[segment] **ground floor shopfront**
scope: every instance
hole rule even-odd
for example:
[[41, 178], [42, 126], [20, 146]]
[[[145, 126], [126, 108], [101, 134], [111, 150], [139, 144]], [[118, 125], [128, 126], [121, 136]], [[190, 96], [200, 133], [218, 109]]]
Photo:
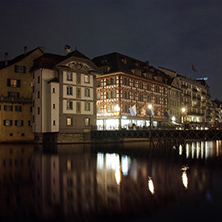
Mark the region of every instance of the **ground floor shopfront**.
[[[150, 119], [146, 119], [129, 117], [122, 116], [121, 118], [103, 118], [97, 119], [97, 130], [110, 130], [127, 129], [138, 129], [145, 128], [150, 126]], [[160, 124], [161, 126], [161, 122], [155, 119], [151, 119], [151, 123], [152, 127], [157, 128]]]

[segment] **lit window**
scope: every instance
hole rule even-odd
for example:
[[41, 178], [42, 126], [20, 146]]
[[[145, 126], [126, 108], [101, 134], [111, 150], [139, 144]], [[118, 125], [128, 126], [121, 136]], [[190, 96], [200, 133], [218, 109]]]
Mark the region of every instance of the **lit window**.
[[7, 79], [7, 86], [12, 87], [20, 87], [21, 85], [21, 80], [9, 79]]
[[90, 83], [90, 76], [89, 75], [85, 75], [84, 78], [84, 82], [86, 83]]
[[71, 126], [72, 124], [72, 118], [71, 117], [67, 117], [66, 122], [67, 126]]
[[85, 126], [90, 126], [90, 118], [86, 117], [88, 118], [85, 118]]

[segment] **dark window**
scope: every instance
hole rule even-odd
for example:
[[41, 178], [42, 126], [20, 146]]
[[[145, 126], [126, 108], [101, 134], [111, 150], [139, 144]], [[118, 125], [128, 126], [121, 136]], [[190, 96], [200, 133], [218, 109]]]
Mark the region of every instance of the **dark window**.
[[13, 111], [13, 106], [11, 105], [4, 105], [4, 111]]
[[23, 120], [15, 120], [15, 126], [23, 126]]
[[15, 111], [20, 112], [22, 111], [22, 106], [15, 106]]
[[19, 92], [8, 92], [8, 97], [20, 98], [18, 97], [20, 96]]
[[26, 66], [16, 65], [14, 67], [14, 71], [17, 73], [26, 73]]

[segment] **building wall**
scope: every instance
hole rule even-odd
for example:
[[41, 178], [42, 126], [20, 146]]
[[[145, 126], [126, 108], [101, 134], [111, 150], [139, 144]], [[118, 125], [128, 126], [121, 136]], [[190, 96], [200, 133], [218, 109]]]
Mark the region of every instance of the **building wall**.
[[[42, 132], [51, 132], [51, 128], [53, 123], [51, 120], [51, 115], [52, 109], [51, 102], [51, 98], [52, 94], [55, 101], [55, 96], [59, 97], [59, 88], [55, 86], [55, 95], [54, 95], [51, 90], [52, 84], [47, 83], [49, 82], [49, 81], [56, 77], [56, 72], [52, 70], [46, 69], [39, 69], [35, 71], [33, 82], [35, 91], [34, 90], [33, 97], [33, 101], [34, 105], [33, 110], [34, 121], [33, 126], [33, 132], [37, 133]], [[57, 106], [59, 108], [58, 103]]]
[[[10, 65], [0, 70], [0, 99], [1, 103], [0, 118], [0, 142], [26, 141], [32, 141], [34, 137], [32, 131], [32, 101], [31, 97], [32, 93], [32, 76], [29, 71], [32, 66], [34, 59], [42, 55], [44, 53], [38, 48], [29, 54], [23, 56], [21, 60]], [[4, 109], [5, 106], [11, 106], [10, 111]], [[21, 67], [20, 73], [17, 68], [17, 67]], [[10, 121], [9, 125], [4, 122]]]
[[[95, 125], [96, 113], [95, 105], [96, 101], [94, 84], [95, 86], [95, 76], [92, 74], [88, 74], [88, 70], [72, 70], [68, 71], [60, 71], [60, 87], [61, 91], [60, 98], [62, 98], [60, 101], [60, 133], [83, 132], [89, 131], [91, 129], [91, 125]], [[73, 75], [72, 81], [67, 81], [67, 72], [72, 72], [72, 77]], [[67, 105], [68, 101], [72, 103], [72, 109], [67, 109]], [[72, 88], [72, 94], [68, 95], [67, 91], [67, 87]], [[71, 118], [72, 123], [69, 127], [67, 124], [67, 118]], [[85, 82], [85, 76], [89, 75], [89, 83]], [[87, 117], [89, 120], [89, 124], [84, 124]], [[89, 92], [88, 96], [85, 94], [85, 90], [88, 90]], [[86, 103], [89, 104], [89, 110], [86, 109]], [[81, 80], [77, 80], [78, 77]]]
[[[160, 108], [161, 112], [161, 117], [153, 116], [153, 120], [160, 122], [167, 121], [164, 113], [167, 109], [167, 103], [168, 85], [160, 82], [151, 80], [128, 74], [119, 72], [120, 73], [115, 73], [98, 76], [97, 79], [100, 83], [97, 87], [97, 119], [106, 119], [104, 118], [113, 119], [120, 118], [123, 116], [127, 117], [127, 119], [136, 120], [149, 120], [149, 116], [148, 112], [143, 118], [139, 110], [145, 106], [148, 110], [148, 104], [152, 104], [154, 112]], [[136, 116], [131, 116], [129, 108], [136, 105], [137, 112]], [[115, 78], [115, 83], [110, 83], [110, 79], [112, 79]], [[117, 112], [117, 106], [121, 109]], [[112, 96], [115, 91], [115, 97]]]

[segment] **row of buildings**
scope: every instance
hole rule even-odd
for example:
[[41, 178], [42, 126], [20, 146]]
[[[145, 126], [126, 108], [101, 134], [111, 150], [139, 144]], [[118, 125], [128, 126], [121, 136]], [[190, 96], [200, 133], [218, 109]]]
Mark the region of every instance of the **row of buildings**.
[[29, 52], [25, 46], [23, 53], [10, 61], [7, 54], [5, 52], [5, 60], [0, 63], [0, 142], [15, 141], [32, 141], [41, 142], [45, 140], [52, 140], [58, 143], [71, 142], [83, 142], [93, 127], [99, 130], [110, 130], [138, 128], [148, 128], [152, 124], [153, 128], [163, 128], [175, 126], [181, 127], [185, 124], [191, 128], [202, 129], [213, 127], [219, 127], [221, 122], [221, 102], [217, 100], [211, 101], [210, 88], [205, 79], [196, 80], [180, 75], [174, 71], [161, 67], [156, 68], [150, 65], [148, 61], [143, 62], [125, 55], [116, 52], [90, 59], [77, 50], [71, 51], [71, 47], [66, 45], [64, 49], [64, 55], [46, 53], [43, 47], [37, 47]]

